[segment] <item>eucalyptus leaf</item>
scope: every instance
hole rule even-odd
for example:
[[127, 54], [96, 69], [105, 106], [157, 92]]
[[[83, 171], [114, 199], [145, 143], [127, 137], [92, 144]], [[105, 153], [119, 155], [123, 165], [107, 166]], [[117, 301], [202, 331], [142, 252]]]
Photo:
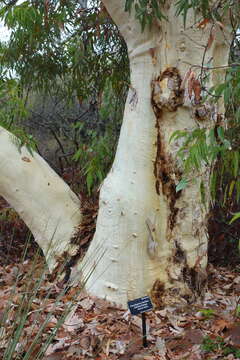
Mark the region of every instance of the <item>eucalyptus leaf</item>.
[[232, 223], [240, 218], [240, 212], [239, 212], [235, 214], [234, 215], [230, 222], [229, 223], [229, 224], [233, 224]]
[[176, 188], [176, 192], [178, 192], [185, 189], [187, 186], [189, 182], [190, 181], [184, 178], [183, 177], [177, 185]]

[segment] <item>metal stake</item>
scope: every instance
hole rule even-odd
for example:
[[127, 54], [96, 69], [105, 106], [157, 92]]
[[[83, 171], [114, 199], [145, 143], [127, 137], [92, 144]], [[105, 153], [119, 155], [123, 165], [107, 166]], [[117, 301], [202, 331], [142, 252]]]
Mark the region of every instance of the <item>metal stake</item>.
[[145, 313], [142, 313], [142, 325], [143, 341], [143, 347], [146, 347], [144, 348], [148, 347], [147, 340], [146, 325], [146, 317]]

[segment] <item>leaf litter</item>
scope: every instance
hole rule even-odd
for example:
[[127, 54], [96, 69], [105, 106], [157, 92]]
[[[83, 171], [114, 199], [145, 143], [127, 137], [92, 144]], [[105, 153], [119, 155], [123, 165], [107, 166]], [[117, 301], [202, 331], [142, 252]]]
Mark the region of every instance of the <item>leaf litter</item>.
[[[18, 256], [14, 255], [14, 243], [8, 257], [0, 265], [0, 359], [6, 360], [5, 354], [21, 318], [26, 316], [15, 349], [10, 358], [12, 360], [27, 359], [26, 354], [31, 349], [30, 360], [37, 359], [40, 349], [47, 343], [43, 353], [42, 360], [72, 360], [91, 359], [102, 360], [107, 359], [118, 360], [178, 360], [220, 359], [235, 360], [240, 359], [240, 269], [230, 270], [224, 267], [208, 266], [208, 289], [203, 300], [197, 303], [180, 307], [168, 307], [147, 313], [148, 348], [143, 348], [142, 340], [141, 317], [133, 316], [125, 309], [101, 299], [88, 296], [84, 291], [77, 287], [70, 288], [52, 281], [50, 275], [44, 272], [44, 258], [39, 256], [37, 262], [32, 255], [36, 250], [36, 246], [30, 249], [31, 256], [21, 263]], [[94, 226], [90, 220], [91, 214], [90, 210], [86, 214], [85, 234], [82, 240], [84, 247], [91, 237], [88, 232], [94, 233]], [[19, 242], [16, 247], [20, 249], [23, 245]], [[2, 248], [4, 252], [4, 245], [2, 239]]]
[[[27, 309], [25, 322], [14, 353], [12, 359], [21, 359], [30, 347], [42, 324], [46, 321], [46, 325], [35, 345], [36, 354], [55, 328], [59, 318], [63, 315], [68, 303], [72, 301], [72, 307], [53, 337], [43, 356], [43, 360], [68, 359], [72, 360], [83, 359], [123, 359], [142, 359], [149, 360], [188, 359], [192, 360], [203, 359], [224, 359], [233, 360], [238, 359], [240, 346], [240, 328], [239, 305], [240, 298], [239, 283], [239, 273], [222, 268], [215, 268], [209, 265], [209, 283], [205, 298], [201, 303], [188, 305], [181, 307], [169, 307], [147, 313], [148, 348], [142, 347], [141, 318], [137, 316], [131, 316], [128, 311], [104, 300], [89, 296], [77, 287], [71, 288], [60, 296], [63, 289], [54, 283], [49, 282], [47, 273], [29, 305], [28, 299], [22, 300], [24, 291], [26, 291], [32, 264], [30, 259], [21, 264], [14, 263], [6, 266], [0, 266], [0, 321], [2, 325], [0, 329], [0, 354], [4, 354], [13, 333], [17, 314], [21, 307]], [[36, 273], [40, 272], [40, 268], [44, 266], [42, 258], [35, 265]], [[6, 312], [8, 308], [7, 319], [3, 320]], [[34, 360], [34, 350], [30, 359]], [[224, 355], [233, 349], [232, 353]]]

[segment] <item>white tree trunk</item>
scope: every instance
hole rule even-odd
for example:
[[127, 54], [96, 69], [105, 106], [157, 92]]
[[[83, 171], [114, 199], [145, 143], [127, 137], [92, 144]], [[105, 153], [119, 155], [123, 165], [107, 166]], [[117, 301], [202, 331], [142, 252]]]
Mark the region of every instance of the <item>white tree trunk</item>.
[[[190, 101], [189, 94], [183, 88], [185, 74], [191, 72], [192, 80], [196, 80], [201, 73], [202, 63], [215, 68], [227, 64], [230, 44], [230, 36], [226, 23], [223, 31], [220, 24], [207, 23], [203, 28], [195, 26], [195, 17], [190, 13], [185, 29], [181, 17], [175, 17], [174, 1], [165, 1], [164, 10], [169, 22], [154, 23], [151, 30], [147, 29], [142, 33], [133, 9], [131, 16], [123, 11], [125, 0], [103, 0], [104, 4], [124, 37], [128, 47], [131, 76], [131, 82], [116, 157], [112, 168], [102, 187], [100, 197], [100, 206], [96, 232], [83, 263], [78, 265], [75, 270], [81, 269], [84, 279], [88, 279], [86, 287], [89, 292], [126, 306], [128, 300], [149, 294], [157, 306], [184, 299], [190, 301], [201, 294], [206, 283], [207, 245], [207, 236], [205, 230], [207, 209], [202, 206], [199, 188], [200, 181], [208, 181], [208, 168], [201, 174], [192, 174], [198, 178], [178, 194], [175, 188], [182, 175], [181, 164], [175, 159], [175, 155], [180, 146], [179, 142], [168, 143], [173, 131], [212, 126], [223, 117], [224, 108], [222, 103], [217, 105], [199, 104], [196, 86]], [[19, 153], [11, 135], [4, 129], [0, 127], [0, 193], [16, 210], [31, 230], [36, 240], [46, 256], [51, 271], [57, 263], [59, 257], [74, 255], [77, 249], [70, 241], [81, 219], [79, 199], [38, 154], [31, 155], [24, 146]], [[218, 68], [209, 72], [209, 76], [205, 78], [205, 86], [208, 88], [223, 80], [224, 69]]]
[[[126, 306], [128, 300], [149, 294], [157, 306], [184, 299], [190, 301], [203, 292], [206, 283], [207, 245], [207, 237], [205, 229], [207, 211], [201, 203], [199, 187], [200, 181], [208, 181], [208, 169], [184, 190], [176, 193], [175, 187], [181, 178], [181, 165], [176, 162], [175, 155], [179, 147], [179, 143], [168, 144], [173, 131], [212, 126], [216, 118], [216, 105], [199, 105], [197, 98], [190, 100], [188, 95], [181, 88], [183, 78], [190, 68], [195, 71], [196, 79], [200, 73], [203, 61], [213, 67], [227, 64], [230, 41], [230, 34], [226, 27], [223, 31], [215, 24], [213, 44], [207, 48], [213, 24], [209, 23], [203, 29], [196, 27], [194, 16], [189, 12], [186, 28], [181, 17], [176, 17], [174, 5], [168, 5], [174, 1], [168, 1], [164, 10], [169, 22], [154, 23], [151, 30], [147, 29], [142, 33], [133, 8], [131, 16], [123, 11], [125, 0], [102, 0], [110, 15], [116, 23], [127, 44], [130, 64], [131, 82], [116, 157], [111, 170], [103, 184], [100, 195], [100, 208], [95, 235], [83, 263], [83, 275], [87, 278], [94, 267], [86, 286], [89, 292]], [[208, 88], [222, 80], [224, 75], [223, 68], [211, 72], [206, 84]], [[103, 257], [97, 261], [100, 251]], [[223, 115], [218, 112], [218, 118]]]
[[33, 157], [24, 146], [18, 152], [17, 139], [5, 129], [0, 126], [0, 195], [5, 198], [18, 213], [32, 232], [37, 242], [43, 251], [51, 271], [55, 267], [60, 260], [67, 260], [67, 257], [75, 254], [76, 250], [76, 245], [71, 244], [71, 240], [81, 220], [80, 205], [79, 200], [69, 187], [49, 166], [36, 152]]

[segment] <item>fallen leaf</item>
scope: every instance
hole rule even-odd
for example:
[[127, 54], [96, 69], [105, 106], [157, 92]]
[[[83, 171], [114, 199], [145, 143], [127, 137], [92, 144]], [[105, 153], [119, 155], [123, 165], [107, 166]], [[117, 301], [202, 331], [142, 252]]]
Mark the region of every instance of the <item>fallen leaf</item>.
[[165, 342], [165, 339], [158, 337], [157, 338], [155, 346], [155, 349], [158, 351], [159, 355], [164, 356], [166, 355], [167, 350]]
[[206, 26], [210, 21], [210, 19], [208, 18], [203, 19], [200, 23], [197, 24], [197, 28], [202, 29], [204, 29]]
[[214, 333], [218, 334], [224, 330], [225, 329], [227, 329], [230, 325], [229, 321], [226, 320], [221, 318], [222, 319], [219, 319], [215, 320], [212, 326], [212, 328], [214, 332]]
[[88, 297], [89, 298], [86, 298], [79, 302], [77, 303], [85, 310], [90, 310], [92, 307], [94, 303], [94, 301]]
[[67, 317], [63, 325], [63, 327], [66, 331], [73, 332], [79, 329], [84, 327], [84, 323], [83, 321], [78, 315], [74, 314], [70, 316], [72, 317]]
[[203, 334], [201, 330], [199, 329], [188, 329], [190, 330], [186, 330], [184, 334], [184, 339], [188, 342], [193, 345], [197, 344], [201, 344], [203, 339]]
[[240, 284], [240, 276], [238, 276], [232, 281], [236, 284]]
[[229, 337], [232, 345], [237, 347], [240, 348], [240, 325], [236, 325], [229, 329], [226, 333], [226, 337]]
[[46, 356], [53, 354], [56, 350], [62, 349], [66, 346], [66, 342], [68, 339], [68, 337], [61, 339], [55, 344], [54, 345], [50, 344], [47, 349], [45, 353]]

